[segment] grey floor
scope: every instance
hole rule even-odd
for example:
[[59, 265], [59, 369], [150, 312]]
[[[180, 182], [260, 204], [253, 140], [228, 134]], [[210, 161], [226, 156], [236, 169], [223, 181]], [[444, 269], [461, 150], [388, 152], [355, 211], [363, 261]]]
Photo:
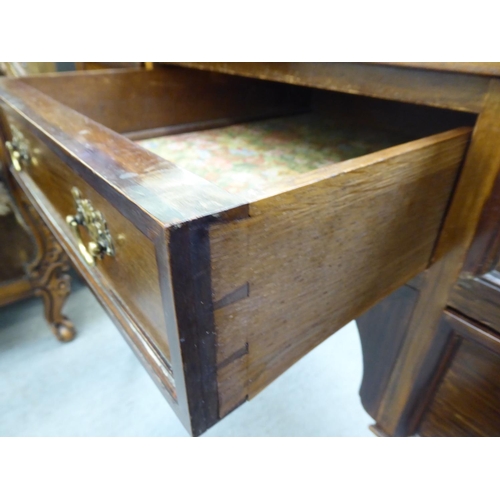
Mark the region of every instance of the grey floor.
[[[88, 289], [77, 282], [65, 310], [78, 329], [78, 336], [72, 343], [60, 344], [54, 339], [43, 319], [41, 302], [36, 298], [0, 309], [0, 436], [188, 436], [186, 432], [118, 331]], [[311, 352], [251, 401], [246, 403], [208, 431], [204, 436], [373, 436], [367, 427], [372, 421], [360, 404], [358, 391], [362, 373], [361, 351], [355, 323], [351, 323]]]

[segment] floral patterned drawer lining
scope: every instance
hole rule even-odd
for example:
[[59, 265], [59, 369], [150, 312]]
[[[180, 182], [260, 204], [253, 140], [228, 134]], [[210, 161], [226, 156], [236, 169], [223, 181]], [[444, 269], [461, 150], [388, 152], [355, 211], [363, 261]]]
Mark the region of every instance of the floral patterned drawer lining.
[[346, 126], [338, 121], [311, 114], [264, 120], [212, 129], [137, 141], [139, 145], [163, 158], [212, 182], [225, 190], [252, 198], [274, 183], [334, 163], [357, 157], [407, 141], [407, 138], [388, 131]]

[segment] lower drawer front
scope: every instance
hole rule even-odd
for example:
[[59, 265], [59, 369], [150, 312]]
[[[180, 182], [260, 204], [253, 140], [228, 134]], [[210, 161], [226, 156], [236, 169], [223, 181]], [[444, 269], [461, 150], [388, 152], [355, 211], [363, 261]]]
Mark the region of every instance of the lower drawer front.
[[453, 289], [449, 298], [449, 306], [461, 312], [466, 316], [496, 331], [500, 331], [500, 284], [498, 271], [494, 271], [474, 278], [464, 277], [460, 278]]
[[461, 324], [454, 324], [452, 336], [458, 337], [458, 347], [440, 383], [421, 424], [419, 434], [423, 436], [500, 436], [500, 338], [476, 325], [462, 320]]
[[[31, 153], [31, 161], [24, 164], [21, 171], [15, 174], [18, 180], [46, 216], [50, 218], [56, 231], [57, 236], [72, 247], [89, 273], [96, 279], [99, 285], [98, 295], [103, 297], [112, 295], [126, 311], [139, 330], [148, 337], [156, 349], [168, 363], [170, 359], [170, 351], [167, 339], [165, 319], [163, 311], [154, 243], [140, 231], [112, 205], [76, 174], [39, 140], [26, 129], [22, 129], [23, 140]], [[77, 204], [74, 194], [75, 187], [79, 191], [81, 199], [86, 206], [101, 212], [107, 226], [114, 250], [114, 256], [105, 255], [101, 258], [95, 258], [95, 266], [89, 266], [79, 247], [79, 236], [86, 249], [91, 241], [88, 228], [80, 225], [77, 229], [78, 236], [67, 223], [66, 218], [77, 214]]]

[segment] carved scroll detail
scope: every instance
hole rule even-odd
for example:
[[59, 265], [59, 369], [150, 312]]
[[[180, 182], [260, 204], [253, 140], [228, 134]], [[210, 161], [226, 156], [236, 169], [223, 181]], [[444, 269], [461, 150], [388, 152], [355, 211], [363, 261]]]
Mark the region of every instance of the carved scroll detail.
[[34, 208], [21, 191], [17, 189], [16, 198], [20, 209], [24, 216], [23, 220], [27, 224], [37, 243], [37, 255], [26, 267], [26, 273], [32, 285], [35, 295], [41, 297], [44, 303], [44, 309], [45, 317], [55, 336], [61, 341], [66, 342], [72, 340], [75, 335], [75, 330], [71, 321], [62, 313], [62, 309], [71, 290], [70, 277], [67, 273], [70, 267], [68, 257]]
[[[4, 144], [7, 138], [2, 117], [0, 113], [0, 188], [5, 183], [7, 188], [5, 191], [7, 202], [19, 223], [35, 241], [36, 255], [25, 267], [26, 275], [32, 285], [33, 293], [43, 299], [45, 317], [54, 334], [59, 340], [64, 342], [72, 340], [75, 335], [75, 330], [71, 321], [61, 312], [70, 291], [69, 261], [64, 251], [52, 234], [25, 194], [14, 179], [8, 167], [6, 161], [8, 156]], [[22, 134], [15, 126], [11, 126], [11, 139], [23, 148], [28, 146], [22, 146], [25, 142]]]

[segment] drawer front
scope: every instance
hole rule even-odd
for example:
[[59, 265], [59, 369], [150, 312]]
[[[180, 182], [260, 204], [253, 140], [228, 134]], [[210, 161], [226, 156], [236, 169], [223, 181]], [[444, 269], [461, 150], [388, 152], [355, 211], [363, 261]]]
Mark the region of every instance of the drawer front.
[[447, 322], [451, 329], [450, 341], [456, 343], [455, 351], [421, 422], [419, 434], [423, 436], [500, 436], [500, 337], [483, 327], [453, 313], [445, 313]]
[[451, 293], [447, 304], [454, 309], [459, 311], [466, 316], [500, 333], [500, 273], [493, 271], [482, 276], [474, 278], [464, 277], [458, 280]]
[[[42, 211], [50, 217], [56, 227], [57, 236], [72, 247], [74, 251], [86, 268], [96, 276], [100, 284], [99, 295], [104, 296], [112, 294], [127, 311], [136, 325], [148, 338], [166, 361], [170, 362], [170, 351], [166, 331], [166, 326], [162, 303], [154, 243], [141, 232], [108, 201], [77, 175], [40, 140], [24, 127], [13, 116], [10, 121], [13, 132], [24, 144], [30, 156], [30, 160], [22, 162], [22, 170], [15, 173], [16, 180], [32, 195], [36, 197]], [[81, 198], [89, 209], [100, 211], [106, 223], [115, 254], [95, 258], [95, 265], [90, 267], [79, 247], [79, 235], [84, 248], [88, 248], [91, 243], [89, 228], [79, 224], [75, 232], [66, 221], [67, 217], [77, 215], [77, 202], [74, 195], [75, 188], [79, 191]]]
[[[107, 311], [189, 432], [198, 436], [218, 420], [215, 354], [215, 339], [210, 281], [210, 256], [207, 231], [211, 220], [231, 220], [248, 213], [245, 202], [205, 180], [146, 151], [119, 135], [24, 84], [13, 80], [0, 82], [0, 140], [12, 142], [15, 147], [10, 164], [10, 174], [26, 195]], [[90, 266], [80, 251], [80, 240], [89, 250], [90, 236], [86, 228], [79, 225], [77, 235], [65, 220], [77, 213], [74, 188], [80, 193], [80, 198], [103, 215], [115, 250]]]

